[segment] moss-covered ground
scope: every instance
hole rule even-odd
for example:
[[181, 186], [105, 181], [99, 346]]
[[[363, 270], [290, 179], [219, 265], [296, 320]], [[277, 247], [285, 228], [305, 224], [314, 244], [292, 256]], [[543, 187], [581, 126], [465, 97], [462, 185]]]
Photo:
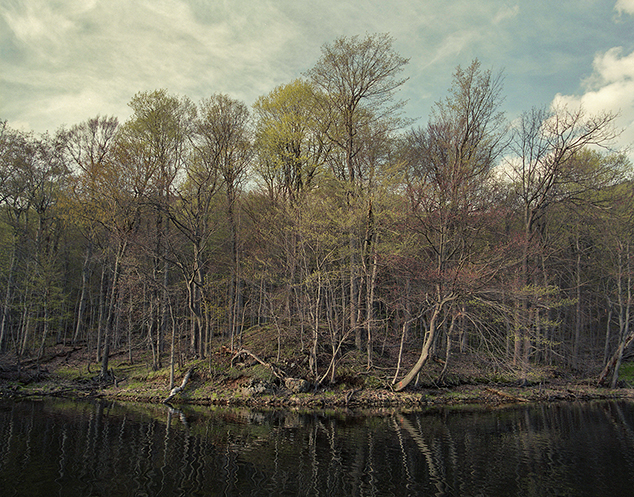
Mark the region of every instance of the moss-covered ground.
[[[421, 372], [417, 382], [403, 392], [393, 392], [395, 357], [384, 351], [377, 353], [370, 368], [364, 355], [352, 350], [344, 351], [337, 362], [334, 375], [326, 374], [330, 357], [325, 353], [319, 357], [321, 383], [309, 375], [306, 356], [296, 344], [286, 344], [286, 349], [278, 349], [278, 342], [256, 333], [244, 339], [241, 347], [252, 354], [237, 355], [225, 345], [218, 346], [204, 360], [188, 359], [177, 353], [174, 369], [174, 386], [180, 386], [188, 370], [194, 369], [185, 388], [171, 399], [171, 403], [273, 407], [332, 408], [392, 407], [415, 408], [434, 405], [489, 404], [494, 405], [535, 401], [580, 400], [634, 397], [634, 362], [623, 362], [620, 372], [620, 388], [613, 390], [596, 387], [597, 371], [571, 372], [554, 368], [532, 367], [527, 377], [528, 383], [520, 381], [520, 374], [468, 355], [454, 354], [442, 382], [438, 379], [443, 367], [442, 360], [430, 361]], [[150, 351], [117, 351], [110, 356], [109, 367], [111, 375], [107, 382], [99, 379], [100, 367], [84, 348], [61, 345], [47, 347], [46, 355], [39, 360], [24, 358], [18, 363], [17, 358], [7, 354], [0, 357], [0, 396], [9, 397], [23, 396], [102, 397], [129, 401], [153, 403], [163, 402], [170, 393], [169, 352], [162, 356], [162, 367], [153, 369]], [[283, 377], [307, 379], [309, 390], [299, 393], [288, 389]], [[401, 377], [416, 358], [414, 353], [404, 356], [400, 373]]]

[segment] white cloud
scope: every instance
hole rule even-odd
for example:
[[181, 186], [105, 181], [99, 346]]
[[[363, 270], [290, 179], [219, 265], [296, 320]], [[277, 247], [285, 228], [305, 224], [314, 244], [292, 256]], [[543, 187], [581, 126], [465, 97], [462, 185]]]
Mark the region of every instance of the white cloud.
[[[411, 60], [403, 76], [410, 77], [400, 96], [408, 100], [406, 113], [424, 119], [433, 103], [444, 96], [456, 65], [467, 66], [476, 56], [486, 68], [504, 68], [509, 105], [524, 108], [545, 102], [557, 92], [573, 93], [593, 53], [630, 42], [622, 36], [634, 22], [634, 17], [623, 15], [616, 30], [610, 31], [617, 11], [626, 13], [634, 0], [609, 3], [586, 0], [578, 16], [570, 16], [570, 3], [526, 2], [503, 0], [437, 0], [388, 2], [374, 0], [346, 3], [339, 0], [314, 0], [310, 3], [293, 0], [257, 1], [251, 0], [0, 0], [0, 119], [30, 123], [35, 131], [54, 130], [60, 123], [73, 124], [97, 114], [113, 114], [124, 120], [130, 112], [126, 104], [136, 92], [164, 88], [172, 93], [186, 95], [196, 101], [215, 92], [224, 92], [249, 104], [279, 85], [293, 80], [311, 67], [320, 56], [320, 47], [339, 36], [388, 31], [394, 38], [394, 49]], [[609, 78], [608, 67], [597, 68], [595, 72]], [[626, 58], [621, 54], [614, 54], [615, 60]], [[587, 90], [598, 92], [599, 85]]]
[[[596, 55], [593, 62], [593, 73], [583, 81], [584, 93], [580, 95], [567, 95], [557, 94], [552, 105], [565, 105], [573, 107], [581, 106], [587, 113], [596, 114], [606, 111], [618, 114], [615, 125], [623, 130], [618, 142], [621, 147], [634, 150], [634, 52], [624, 53], [623, 47], [614, 47], [604, 52]], [[621, 14], [634, 14], [634, 0], [618, 0], [613, 8]]]
[[581, 96], [556, 94], [554, 105], [567, 105], [573, 107], [582, 106], [587, 112], [594, 114], [606, 111], [618, 113], [617, 126], [622, 127], [624, 131], [619, 140], [620, 145], [627, 147], [634, 145], [634, 52], [624, 55], [621, 47], [616, 47], [596, 56], [593, 65], [593, 73], [584, 83], [586, 90]]
[[634, 14], [634, 0], [618, 0], [615, 6], [615, 10], [616, 10], [620, 13], [624, 12], [630, 14]]

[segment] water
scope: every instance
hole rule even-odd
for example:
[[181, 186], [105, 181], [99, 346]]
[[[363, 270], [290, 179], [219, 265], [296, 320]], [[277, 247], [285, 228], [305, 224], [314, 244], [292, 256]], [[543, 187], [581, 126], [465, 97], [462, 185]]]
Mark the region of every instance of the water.
[[249, 495], [372, 496], [406, 495], [507, 496], [622, 496], [634, 493], [634, 403], [625, 401], [570, 404], [536, 405], [498, 409], [469, 408], [443, 409], [419, 413], [384, 412], [372, 415], [347, 412], [257, 412], [243, 409], [183, 408], [182, 412], [163, 406], [146, 406], [108, 402], [45, 399], [38, 401], [0, 401], [0, 495], [93, 496]]

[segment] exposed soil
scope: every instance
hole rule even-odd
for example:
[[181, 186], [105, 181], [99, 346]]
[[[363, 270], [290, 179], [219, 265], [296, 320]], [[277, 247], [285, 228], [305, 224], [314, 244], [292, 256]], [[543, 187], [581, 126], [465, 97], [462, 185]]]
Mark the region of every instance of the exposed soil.
[[[171, 400], [172, 404], [227, 405], [286, 408], [359, 408], [392, 407], [415, 409], [441, 405], [475, 404], [498, 405], [512, 403], [634, 398], [634, 388], [605, 389], [596, 387], [596, 375], [574, 375], [549, 368], [533, 369], [528, 384], [523, 384], [510, 372], [501, 373], [489, 364], [479, 363], [467, 357], [456, 356], [443, 384], [436, 384], [443, 364], [432, 361], [419, 378], [418, 385], [397, 393], [391, 389], [391, 378], [377, 365], [371, 375], [361, 366], [356, 371], [350, 363], [337, 375], [335, 383], [323, 383], [317, 387], [312, 383], [303, 382], [308, 391], [296, 391], [277, 376], [302, 377], [302, 366], [290, 361], [274, 366], [266, 359], [257, 360], [246, 354], [238, 358], [225, 348], [220, 348], [209, 361], [191, 361], [175, 369], [174, 386], [180, 386], [187, 371], [194, 367], [192, 375], [182, 392], [177, 393]], [[169, 367], [154, 372], [143, 353], [136, 354], [131, 364], [127, 352], [115, 353], [110, 360], [112, 376], [106, 382], [99, 379], [99, 368], [83, 348], [57, 345], [42, 360], [24, 359], [18, 363], [17, 358], [8, 355], [0, 356], [0, 397], [14, 398], [36, 396], [93, 397], [152, 403], [163, 402], [169, 395]]]

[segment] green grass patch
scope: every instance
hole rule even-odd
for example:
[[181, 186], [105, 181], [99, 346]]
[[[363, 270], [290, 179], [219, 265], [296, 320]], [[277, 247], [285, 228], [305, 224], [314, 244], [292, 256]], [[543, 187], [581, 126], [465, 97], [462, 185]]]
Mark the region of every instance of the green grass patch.
[[626, 382], [629, 386], [634, 386], [634, 361], [629, 361], [622, 363], [619, 369], [619, 380]]
[[93, 378], [97, 373], [90, 374], [85, 369], [81, 368], [66, 366], [62, 366], [55, 371], [56, 375], [62, 379], [70, 381], [80, 381], [89, 380]]

